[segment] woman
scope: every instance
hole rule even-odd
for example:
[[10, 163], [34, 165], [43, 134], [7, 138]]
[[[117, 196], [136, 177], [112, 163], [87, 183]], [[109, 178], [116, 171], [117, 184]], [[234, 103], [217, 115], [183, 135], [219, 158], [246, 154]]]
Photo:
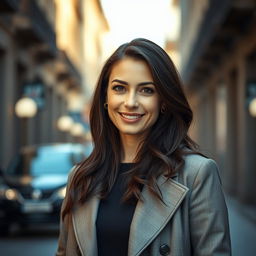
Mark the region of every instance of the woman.
[[164, 50], [154, 43], [145, 39], [136, 39], [128, 43], [121, 45], [106, 62], [100, 75], [92, 103], [90, 118], [91, 129], [94, 145], [93, 151], [89, 157], [72, 171], [68, 183], [67, 194], [62, 206], [60, 234], [57, 255], [111, 256], [162, 255], [188, 256], [231, 255], [227, 211], [215, 162], [197, 153], [195, 144], [189, 137], [187, 133], [192, 120], [192, 113], [181, 87], [181, 83], [174, 65]]

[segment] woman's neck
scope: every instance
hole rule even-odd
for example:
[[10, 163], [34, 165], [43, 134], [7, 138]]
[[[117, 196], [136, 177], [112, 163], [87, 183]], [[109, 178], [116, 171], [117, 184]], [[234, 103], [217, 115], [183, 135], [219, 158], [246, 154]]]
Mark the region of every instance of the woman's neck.
[[125, 135], [121, 135], [121, 143], [122, 141], [123, 152], [122, 163], [130, 163], [134, 162], [135, 157], [136, 157], [140, 144], [143, 138], [141, 136]]

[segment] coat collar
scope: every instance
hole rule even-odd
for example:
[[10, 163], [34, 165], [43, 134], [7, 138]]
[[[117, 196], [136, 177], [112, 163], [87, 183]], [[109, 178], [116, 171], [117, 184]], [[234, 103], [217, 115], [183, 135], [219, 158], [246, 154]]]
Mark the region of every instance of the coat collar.
[[162, 175], [158, 180], [158, 185], [162, 194], [164, 203], [157, 199], [153, 197], [148, 190], [147, 188], [142, 191], [144, 202], [139, 201], [136, 207], [134, 216], [131, 224], [129, 242], [128, 252], [128, 256], [132, 256], [139, 255], [153, 240], [161, 231], [169, 221], [183, 200], [188, 190], [188, 188], [172, 179], [167, 180]]
[[[156, 236], [161, 232], [183, 200], [188, 190], [188, 188], [172, 179], [166, 180], [162, 175], [157, 182], [163, 197], [165, 204], [154, 198], [146, 187], [143, 188], [142, 194], [144, 202], [138, 202], [136, 207], [131, 225], [128, 249], [128, 256], [132, 256], [139, 255], [144, 250], [147, 245], [151, 243]], [[95, 223], [99, 204], [99, 200], [96, 196], [91, 199], [82, 206], [75, 209], [72, 216], [74, 229], [76, 237], [79, 247], [82, 252], [82, 255], [91, 256], [97, 256], [97, 248], [96, 227]]]

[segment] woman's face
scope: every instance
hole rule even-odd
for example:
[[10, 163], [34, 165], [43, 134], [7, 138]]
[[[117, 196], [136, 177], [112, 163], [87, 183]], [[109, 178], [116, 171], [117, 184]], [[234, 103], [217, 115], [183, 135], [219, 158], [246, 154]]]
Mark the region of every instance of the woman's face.
[[147, 133], [156, 121], [159, 115], [160, 109], [160, 97], [155, 87], [151, 73], [146, 63], [146, 62], [128, 57], [126, 57], [114, 65], [110, 74], [107, 91], [108, 114], [113, 123], [119, 131], [121, 137], [129, 135], [142, 137]]

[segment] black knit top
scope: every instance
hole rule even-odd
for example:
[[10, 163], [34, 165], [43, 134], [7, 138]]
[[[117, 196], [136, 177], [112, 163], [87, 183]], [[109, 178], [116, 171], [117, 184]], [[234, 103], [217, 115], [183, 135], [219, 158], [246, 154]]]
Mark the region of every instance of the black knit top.
[[125, 187], [123, 182], [125, 177], [123, 173], [132, 168], [134, 164], [132, 163], [121, 163], [119, 173], [116, 181], [112, 189], [106, 198], [101, 200], [99, 205], [96, 223], [97, 237], [98, 256], [127, 256], [128, 250], [128, 244], [130, 228], [131, 223], [136, 206], [136, 202], [129, 203], [121, 202], [122, 197], [126, 188]]

